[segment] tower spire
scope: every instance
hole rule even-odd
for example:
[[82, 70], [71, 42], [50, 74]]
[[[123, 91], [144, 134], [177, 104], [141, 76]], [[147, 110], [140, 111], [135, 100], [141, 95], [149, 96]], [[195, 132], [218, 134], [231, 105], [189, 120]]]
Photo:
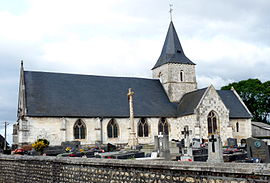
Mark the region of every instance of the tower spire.
[[161, 54], [158, 60], [155, 65], [152, 69], [154, 69], [160, 66], [168, 63], [172, 63], [187, 64], [195, 65], [192, 61], [188, 59], [185, 55], [180, 42], [174, 26], [172, 21], [171, 20], [169, 27], [164, 44], [162, 49]]

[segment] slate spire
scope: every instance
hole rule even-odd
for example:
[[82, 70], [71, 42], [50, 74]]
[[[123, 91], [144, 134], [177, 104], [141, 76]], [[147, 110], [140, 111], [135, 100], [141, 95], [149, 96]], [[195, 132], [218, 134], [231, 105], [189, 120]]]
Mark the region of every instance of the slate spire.
[[188, 64], [195, 65], [192, 61], [188, 59], [185, 55], [181, 45], [176, 31], [172, 21], [171, 20], [169, 27], [164, 44], [162, 50], [161, 54], [158, 60], [152, 70], [158, 67], [167, 63], [171, 63]]

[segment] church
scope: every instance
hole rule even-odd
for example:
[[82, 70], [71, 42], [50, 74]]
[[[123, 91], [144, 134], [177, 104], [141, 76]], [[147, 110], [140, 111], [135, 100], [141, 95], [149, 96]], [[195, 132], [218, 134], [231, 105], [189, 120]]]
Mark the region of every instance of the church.
[[198, 89], [196, 79], [195, 64], [185, 55], [173, 23], [171, 20], [161, 53], [157, 61], [152, 68], [152, 79], [128, 77], [115, 77], [87, 75], [30, 71], [24, 70], [23, 63], [21, 64], [17, 122], [14, 126], [13, 133], [13, 144], [19, 146], [33, 143], [37, 138], [45, 138], [50, 141], [50, 145], [59, 145], [64, 141], [79, 141], [83, 144], [108, 143], [123, 145], [127, 144], [131, 130], [130, 111], [127, 94], [129, 87], [135, 93], [133, 97], [135, 133], [139, 144], [145, 144], [154, 143], [154, 137], [160, 133], [168, 134], [170, 140], [174, 139], [179, 140], [185, 137], [181, 131], [188, 130], [191, 138], [206, 139], [213, 134], [219, 134], [225, 145], [228, 137], [236, 138], [238, 143], [243, 139], [251, 137], [251, 114], [235, 90], [216, 90], [212, 85], [206, 88]]

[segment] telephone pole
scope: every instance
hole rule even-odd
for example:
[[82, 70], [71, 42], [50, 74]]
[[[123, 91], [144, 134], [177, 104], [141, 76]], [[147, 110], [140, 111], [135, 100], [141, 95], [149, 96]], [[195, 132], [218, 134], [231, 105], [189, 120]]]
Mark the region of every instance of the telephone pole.
[[4, 150], [7, 150], [7, 143], [6, 136], [7, 126], [10, 124], [8, 122], [4, 122], [5, 127], [4, 138], [5, 138], [4, 143]]

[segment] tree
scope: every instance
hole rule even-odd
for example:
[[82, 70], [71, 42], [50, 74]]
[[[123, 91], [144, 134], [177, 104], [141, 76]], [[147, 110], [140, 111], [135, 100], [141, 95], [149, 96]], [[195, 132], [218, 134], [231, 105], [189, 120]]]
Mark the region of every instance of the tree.
[[228, 90], [232, 87], [235, 89], [252, 114], [253, 116], [252, 120], [257, 121], [266, 122], [270, 122], [270, 81], [269, 81], [263, 83], [258, 79], [247, 79], [249, 80], [244, 80], [237, 82], [231, 83], [228, 85], [221, 88], [223, 90]]

